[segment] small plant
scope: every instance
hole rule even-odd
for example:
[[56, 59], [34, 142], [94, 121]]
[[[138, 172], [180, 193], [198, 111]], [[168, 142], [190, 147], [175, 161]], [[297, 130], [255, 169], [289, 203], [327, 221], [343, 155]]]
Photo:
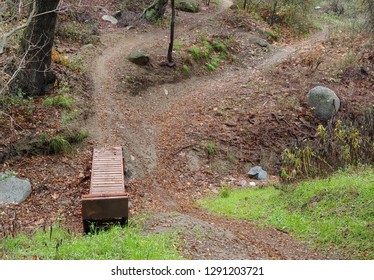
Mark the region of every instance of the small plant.
[[20, 107], [27, 104], [30, 99], [25, 98], [25, 93], [20, 89], [14, 94], [9, 94], [11, 93], [1, 95], [0, 98], [0, 104], [1, 104], [8, 108], [15, 107]]
[[60, 94], [52, 97], [48, 97], [43, 101], [44, 105], [49, 106], [56, 106], [61, 107], [67, 109], [71, 109], [75, 102], [74, 98], [70, 95], [66, 94]]
[[190, 69], [188, 65], [184, 64], [182, 67], [182, 73], [185, 75], [189, 75], [190, 71]]
[[57, 154], [58, 153], [69, 153], [72, 149], [71, 145], [64, 137], [60, 136], [56, 136], [50, 140], [49, 145], [50, 152]]
[[183, 42], [179, 40], [175, 40], [174, 43], [174, 50], [177, 51], [181, 51], [183, 47]]
[[80, 143], [85, 139], [88, 137], [88, 132], [86, 131], [80, 131], [75, 135], [74, 140], [75, 143]]
[[231, 188], [230, 187], [229, 185], [222, 185], [221, 188], [220, 194], [219, 194], [221, 198], [225, 198], [229, 197]]
[[67, 59], [64, 65], [70, 69], [70, 70], [75, 71], [80, 71], [83, 65], [83, 59], [78, 55], [74, 55]]
[[190, 55], [191, 54], [194, 59], [197, 60], [201, 59], [203, 57], [202, 53], [200, 49], [197, 45], [193, 45], [193, 47], [192, 45], [188, 51]]
[[213, 157], [216, 153], [216, 147], [214, 142], [210, 141], [208, 141], [205, 145], [205, 149], [209, 157]]
[[67, 110], [63, 110], [61, 114], [61, 121], [63, 126], [67, 126], [70, 123], [74, 121], [79, 117], [80, 113], [78, 110], [75, 110], [71, 111], [71, 112]]
[[5, 180], [9, 178], [17, 176], [17, 172], [13, 170], [9, 170], [11, 171], [5, 171], [3, 175], [0, 175], [0, 180]]

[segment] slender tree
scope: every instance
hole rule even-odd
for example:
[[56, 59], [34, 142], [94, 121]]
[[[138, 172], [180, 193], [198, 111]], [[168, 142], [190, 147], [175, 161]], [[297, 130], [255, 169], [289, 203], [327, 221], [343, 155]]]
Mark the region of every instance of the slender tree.
[[172, 13], [170, 27], [170, 40], [167, 57], [168, 65], [169, 66], [171, 67], [175, 65], [172, 55], [174, 40], [174, 35], [175, 17], [175, 1], [173, 0], [171, 0], [171, 7]]
[[21, 40], [20, 49], [20, 53], [24, 59], [24, 63], [21, 70], [11, 86], [11, 89], [15, 90], [20, 89], [28, 96], [44, 94], [48, 89], [49, 86], [55, 82], [55, 75], [51, 69], [51, 55], [55, 32], [55, 28], [57, 20], [57, 15], [56, 10], [60, 1], [61, 0], [34, 0], [31, 11], [33, 14], [31, 21], [25, 29]]

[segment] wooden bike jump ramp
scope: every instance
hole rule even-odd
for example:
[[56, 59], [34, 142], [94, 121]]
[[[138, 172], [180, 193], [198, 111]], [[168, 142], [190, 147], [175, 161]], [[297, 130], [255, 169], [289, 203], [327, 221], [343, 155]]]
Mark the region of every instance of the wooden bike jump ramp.
[[125, 191], [124, 184], [124, 165], [122, 149], [119, 145], [118, 147], [106, 148], [95, 148], [93, 152], [90, 190], [88, 195], [82, 195], [82, 210], [83, 228], [85, 233], [90, 232], [92, 223], [97, 225], [106, 222], [118, 222], [123, 225], [127, 223], [128, 217], [128, 195]]

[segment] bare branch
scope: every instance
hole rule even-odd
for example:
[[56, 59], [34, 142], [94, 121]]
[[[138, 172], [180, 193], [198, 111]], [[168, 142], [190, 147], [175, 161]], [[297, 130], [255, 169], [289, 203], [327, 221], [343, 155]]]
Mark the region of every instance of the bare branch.
[[7, 42], [7, 38], [16, 32], [28, 26], [33, 18], [36, 11], [36, 1], [34, 0], [33, 3], [33, 8], [25, 24], [18, 26], [12, 30], [8, 32], [3, 35], [1, 44], [0, 45], [0, 54], [2, 54], [4, 53], [4, 49], [6, 46]]

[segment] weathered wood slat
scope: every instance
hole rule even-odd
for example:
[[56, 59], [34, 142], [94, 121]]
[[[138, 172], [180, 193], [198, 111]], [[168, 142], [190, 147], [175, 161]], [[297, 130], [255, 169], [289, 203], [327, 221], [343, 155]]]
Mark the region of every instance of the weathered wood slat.
[[108, 149], [94, 149], [92, 160], [91, 182], [90, 187], [90, 193], [82, 196], [82, 214], [85, 233], [89, 231], [88, 221], [103, 220], [111, 220], [120, 218], [120, 222], [127, 221], [128, 215], [128, 196], [125, 192], [124, 183], [124, 166], [121, 146]]

